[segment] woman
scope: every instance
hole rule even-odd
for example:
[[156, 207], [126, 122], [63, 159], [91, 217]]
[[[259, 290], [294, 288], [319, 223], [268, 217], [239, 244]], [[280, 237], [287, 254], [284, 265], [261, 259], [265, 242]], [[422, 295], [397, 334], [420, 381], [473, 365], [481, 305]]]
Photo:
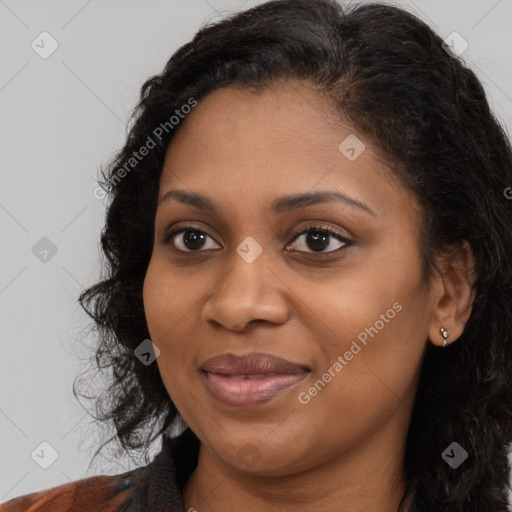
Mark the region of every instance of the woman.
[[512, 183], [512, 148], [503, 130], [491, 112], [480, 82], [424, 23], [399, 8], [370, 3], [345, 9], [330, 0], [274, 0], [205, 28], [171, 57], [163, 72], [145, 82], [127, 142], [103, 176], [111, 197], [102, 243], [109, 277], [83, 293], [80, 302], [97, 324], [101, 342], [96, 355], [100, 367], [114, 370], [114, 378], [98, 420], [113, 421], [122, 449], [144, 450], [162, 433], [162, 450], [151, 464], [119, 475], [94, 477], [15, 499], [0, 507], [1, 512], [13, 510], [290, 511], [295, 510], [492, 512], [506, 511], [509, 473], [507, 451], [512, 438], [512, 214], [507, 192]]

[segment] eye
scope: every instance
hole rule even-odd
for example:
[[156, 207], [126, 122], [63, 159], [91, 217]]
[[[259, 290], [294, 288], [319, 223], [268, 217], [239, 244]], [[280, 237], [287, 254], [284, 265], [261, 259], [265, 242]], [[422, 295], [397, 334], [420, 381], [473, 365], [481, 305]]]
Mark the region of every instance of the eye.
[[[330, 253], [341, 250], [353, 244], [351, 241], [345, 238], [329, 227], [317, 226], [312, 226], [304, 230], [295, 232], [293, 235], [292, 243], [296, 240], [300, 240], [299, 246], [298, 252], [306, 252], [311, 254], [320, 253]], [[312, 247], [312, 251], [303, 250], [308, 247]], [[336, 247], [336, 242], [333, 243], [333, 239], [337, 240], [338, 245]], [[302, 235], [306, 235], [304, 239], [300, 241]]]
[[[205, 243], [208, 238], [213, 239], [203, 230], [191, 225], [192, 226], [187, 226], [180, 229], [169, 232], [165, 237], [163, 241], [166, 245], [170, 243], [176, 251], [187, 252], [199, 252], [198, 249], [214, 249], [217, 247], [209, 247], [205, 246]], [[176, 240], [172, 240], [175, 238], [176, 236]]]
[[[286, 248], [287, 250], [297, 239], [299, 248], [293, 252], [304, 252], [312, 254], [329, 253], [342, 250], [353, 243], [329, 227], [321, 226], [312, 226], [292, 233], [292, 239], [290, 243]], [[173, 250], [180, 252], [202, 252], [202, 250], [212, 250], [220, 247], [208, 233], [196, 226], [190, 225], [168, 232], [162, 242], [166, 245], [171, 244]], [[214, 242], [208, 246], [208, 239]], [[308, 251], [308, 247], [313, 250]], [[304, 239], [300, 238], [305, 235]]]

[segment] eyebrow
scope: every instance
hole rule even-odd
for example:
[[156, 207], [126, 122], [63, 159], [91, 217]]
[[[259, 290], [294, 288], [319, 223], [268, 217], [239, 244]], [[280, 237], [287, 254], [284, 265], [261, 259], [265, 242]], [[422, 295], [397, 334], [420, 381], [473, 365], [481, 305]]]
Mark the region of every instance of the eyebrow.
[[[274, 214], [281, 214], [291, 212], [313, 205], [323, 203], [342, 202], [352, 207], [357, 208], [370, 214], [376, 217], [376, 214], [364, 203], [339, 192], [324, 190], [326, 191], [322, 191], [302, 193], [284, 196], [276, 199], [271, 203], [270, 208]], [[182, 204], [188, 205], [210, 213], [218, 213], [220, 208], [210, 199], [203, 195], [183, 190], [170, 190], [158, 199], [158, 206], [171, 200], [175, 200]]]

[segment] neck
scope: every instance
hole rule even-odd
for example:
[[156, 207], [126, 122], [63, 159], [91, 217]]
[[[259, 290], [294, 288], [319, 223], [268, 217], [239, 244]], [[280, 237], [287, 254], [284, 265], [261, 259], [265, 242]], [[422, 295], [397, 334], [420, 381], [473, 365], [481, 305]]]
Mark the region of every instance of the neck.
[[406, 481], [403, 468], [406, 441], [395, 433], [400, 430], [394, 421], [390, 422], [364, 442], [307, 470], [296, 473], [270, 477], [259, 474], [251, 474], [229, 466], [201, 445], [197, 468], [186, 483], [183, 496], [186, 511], [212, 512], [222, 510], [243, 510], [247, 512], [290, 512], [302, 509], [313, 509], [328, 512], [360, 512], [371, 510], [382, 512], [396, 512], [406, 491]]

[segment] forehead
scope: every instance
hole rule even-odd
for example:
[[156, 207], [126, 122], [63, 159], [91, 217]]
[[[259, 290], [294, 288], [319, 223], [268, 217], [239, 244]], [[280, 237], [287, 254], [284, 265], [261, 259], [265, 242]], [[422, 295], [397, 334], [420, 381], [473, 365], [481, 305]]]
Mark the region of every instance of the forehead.
[[282, 83], [273, 87], [259, 90], [248, 90], [232, 87], [217, 89], [205, 97], [180, 124], [168, 150], [161, 176], [161, 195], [169, 188], [188, 188], [206, 195], [217, 195], [221, 201], [242, 200], [248, 206], [254, 200], [268, 202], [269, 196], [308, 190], [330, 188], [357, 197], [366, 203], [371, 203], [374, 210], [384, 212], [404, 201], [412, 201], [411, 195], [396, 183], [389, 168], [378, 158], [370, 142], [358, 133], [335, 112], [328, 100], [313, 89], [297, 83]]
[[[170, 146], [179, 144], [185, 138], [189, 144], [213, 143], [200, 149], [211, 154], [235, 152], [238, 145], [243, 144], [244, 148], [253, 147], [255, 151], [276, 150], [287, 151], [299, 143], [306, 149], [317, 148], [318, 138], [326, 138], [328, 127], [334, 128], [341, 123], [327, 100], [311, 88], [296, 82], [281, 82], [271, 87], [249, 90], [236, 87], [226, 87], [215, 90], [206, 96], [181, 124]], [[325, 140], [327, 148], [329, 141]]]

